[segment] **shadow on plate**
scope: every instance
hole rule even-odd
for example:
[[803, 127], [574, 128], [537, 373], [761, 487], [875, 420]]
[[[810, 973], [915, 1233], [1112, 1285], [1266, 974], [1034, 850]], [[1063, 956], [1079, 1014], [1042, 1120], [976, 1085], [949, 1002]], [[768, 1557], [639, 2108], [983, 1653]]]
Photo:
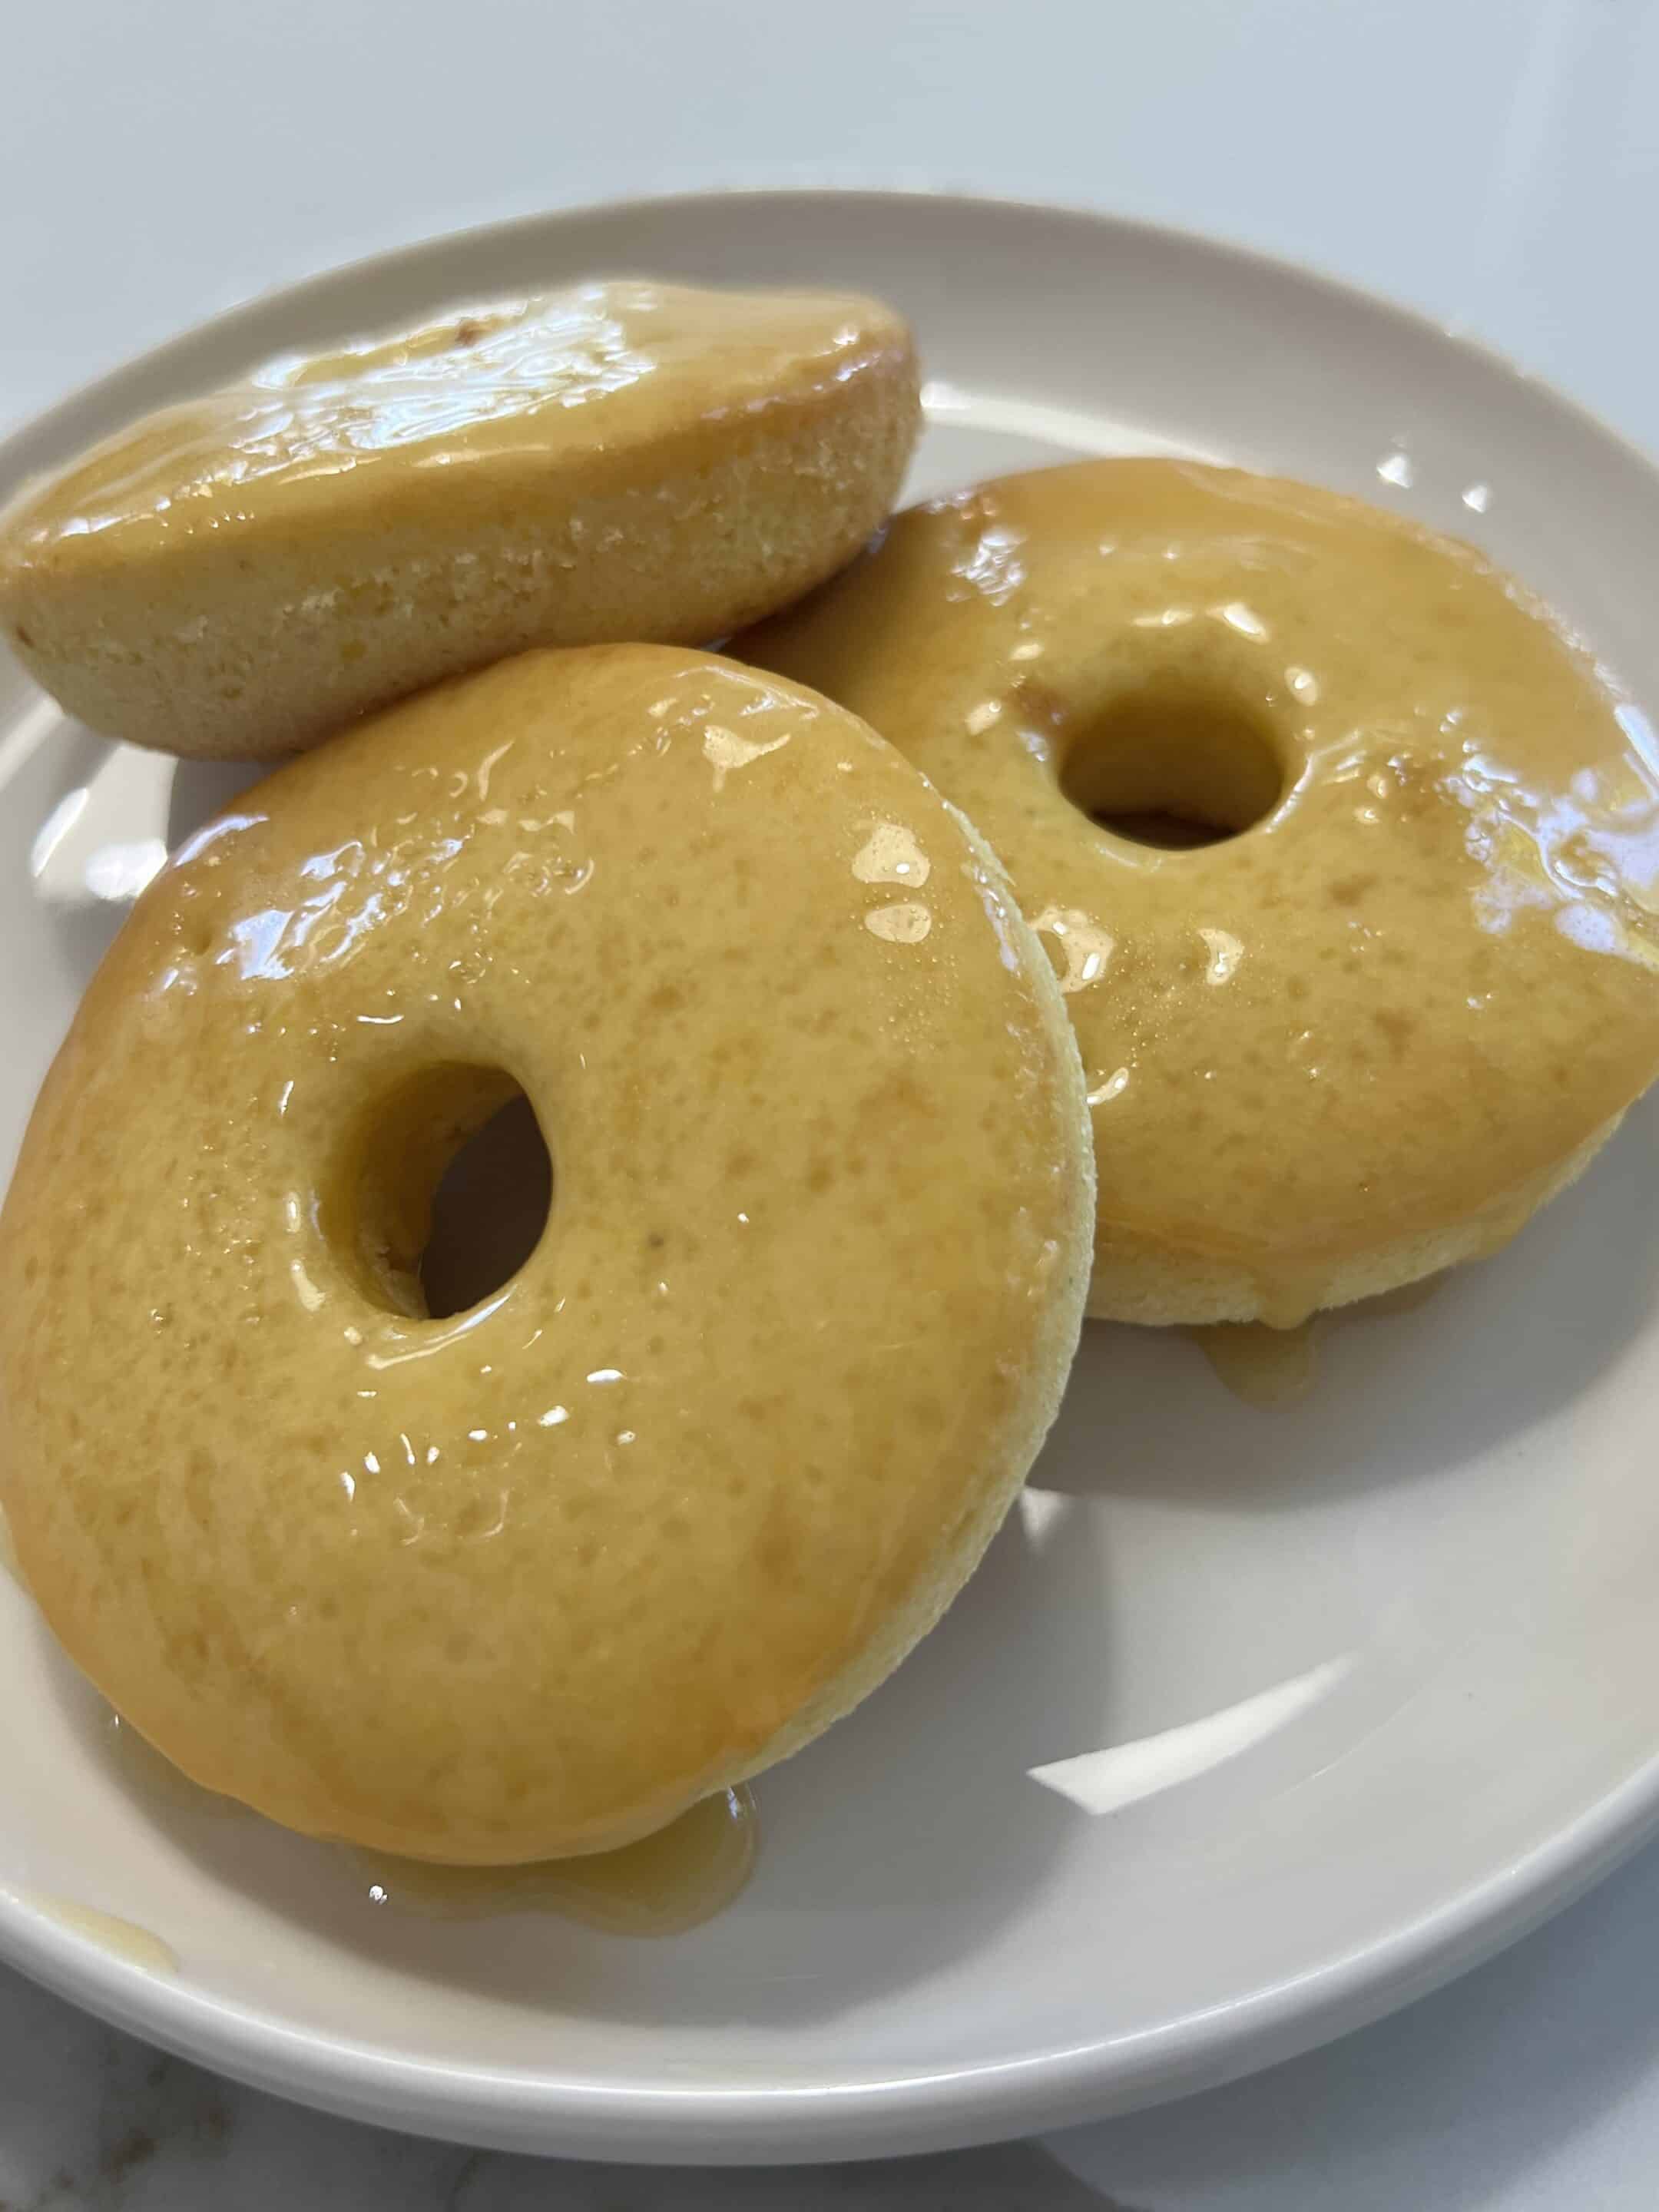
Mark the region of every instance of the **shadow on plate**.
[[246, 789], [280, 766], [280, 763], [229, 762], [210, 760], [179, 760], [174, 767], [168, 801], [166, 841], [169, 852], [175, 851], [185, 838], [223, 811]]
[[1495, 1259], [1453, 1270], [1422, 1308], [1328, 1326], [1318, 1340], [1316, 1376], [1306, 1397], [1282, 1407], [1256, 1408], [1235, 1399], [1180, 1333], [1091, 1322], [1060, 1414], [1031, 1480], [1079, 1497], [1144, 1496], [1188, 1503], [1296, 1509], [1314, 1485], [1327, 1496], [1432, 1478], [1540, 1425], [1620, 1360], [1659, 1305], [1659, 1095], [1639, 1104], [1582, 1180], [1548, 1206]]

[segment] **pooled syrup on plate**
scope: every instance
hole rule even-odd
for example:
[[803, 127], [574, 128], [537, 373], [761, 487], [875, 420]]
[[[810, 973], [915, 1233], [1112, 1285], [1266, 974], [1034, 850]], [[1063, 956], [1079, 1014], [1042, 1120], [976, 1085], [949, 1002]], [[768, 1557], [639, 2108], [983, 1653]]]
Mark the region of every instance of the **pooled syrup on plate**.
[[1346, 1306], [1316, 1314], [1295, 1327], [1280, 1329], [1262, 1322], [1223, 1323], [1189, 1327], [1182, 1332], [1205, 1355], [1222, 1384], [1243, 1402], [1261, 1408], [1291, 1403], [1307, 1394], [1317, 1372], [1316, 1342], [1323, 1324], [1352, 1319], [1366, 1320], [1414, 1311], [1437, 1292], [1444, 1276], [1433, 1275]]
[[665, 1828], [617, 1851], [513, 1867], [452, 1867], [398, 1858], [387, 1854], [354, 1850], [351, 1857], [368, 1877], [371, 1901], [428, 1919], [474, 1919], [527, 1911], [550, 1912], [608, 1933], [642, 1937], [678, 1935], [705, 1922], [735, 1899], [746, 1883], [756, 1859], [757, 1826], [753, 1797], [740, 1786], [708, 1797]]
[[1270, 1407], [1291, 1402], [1307, 1394], [1316, 1373], [1315, 1321], [1311, 1319], [1288, 1329], [1279, 1329], [1261, 1322], [1220, 1323], [1188, 1327], [1182, 1333], [1203, 1352], [1223, 1386], [1244, 1403], [1257, 1407]]
[[[356, 1874], [366, 1875], [370, 1902], [428, 1919], [476, 1919], [526, 1911], [549, 1912], [606, 1932], [641, 1936], [678, 1935], [714, 1917], [742, 1892], [755, 1863], [758, 1827], [752, 1794], [740, 1786], [705, 1799], [663, 1829], [617, 1851], [507, 1867], [456, 1867], [410, 1860], [346, 1845], [336, 1846]], [[100, 1731], [107, 1755], [135, 1796], [166, 1808], [223, 1815], [247, 1813], [249, 1809], [193, 1782], [112, 1711]]]
[[74, 1932], [88, 1938], [115, 1956], [154, 1973], [176, 1974], [180, 1960], [170, 1945], [149, 1930], [129, 1920], [71, 1900], [41, 1893], [22, 1892], [24, 1901], [39, 1912]]

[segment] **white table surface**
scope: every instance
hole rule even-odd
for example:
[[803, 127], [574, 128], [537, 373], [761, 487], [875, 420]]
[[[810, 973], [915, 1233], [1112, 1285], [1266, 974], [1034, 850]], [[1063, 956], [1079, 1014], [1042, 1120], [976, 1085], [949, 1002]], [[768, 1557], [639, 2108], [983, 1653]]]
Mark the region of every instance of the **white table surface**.
[[[562, 204], [709, 183], [927, 183], [1063, 198], [1219, 233], [1334, 270], [1488, 339], [1659, 451], [1659, 0], [845, 0], [809, 9], [791, 0], [17, 0], [0, 12], [8, 112], [0, 139], [0, 427], [204, 314], [335, 262], [424, 234]], [[1587, 2212], [1659, 2203], [1659, 1846], [1589, 1898], [1499, 1961], [1391, 2021], [1248, 2083], [1030, 2146], [814, 2173], [660, 2174], [472, 2154], [310, 2115], [162, 2058], [0, 1971], [0, 2210], [520, 2212], [520, 2208], [927, 2208], [1119, 2207], [1119, 2212]]]

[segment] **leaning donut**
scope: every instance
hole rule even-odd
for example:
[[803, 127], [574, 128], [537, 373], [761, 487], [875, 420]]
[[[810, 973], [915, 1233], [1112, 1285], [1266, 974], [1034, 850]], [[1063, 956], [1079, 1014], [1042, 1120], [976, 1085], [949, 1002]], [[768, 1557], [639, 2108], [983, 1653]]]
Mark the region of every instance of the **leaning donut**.
[[456, 312], [369, 343], [269, 362], [242, 381], [150, 416], [20, 495], [0, 519], [0, 635], [67, 711], [98, 731], [169, 752], [239, 758], [285, 755], [331, 736], [349, 718], [527, 647], [629, 641], [702, 642], [787, 603], [850, 557], [895, 499], [918, 425], [917, 370], [908, 331], [890, 308], [855, 295], [595, 283], [555, 294]]

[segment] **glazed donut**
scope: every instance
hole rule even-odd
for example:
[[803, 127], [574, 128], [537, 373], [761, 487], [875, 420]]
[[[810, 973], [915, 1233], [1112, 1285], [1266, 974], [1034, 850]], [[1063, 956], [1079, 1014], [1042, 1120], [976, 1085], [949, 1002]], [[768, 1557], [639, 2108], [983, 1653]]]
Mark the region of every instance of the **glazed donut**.
[[[0, 1491], [29, 1584], [61, 1643], [131, 1724], [193, 1778], [296, 1828], [429, 1860], [501, 1864], [618, 1846], [805, 1743], [876, 1684], [955, 1594], [1012, 1499], [1055, 1409], [1081, 1320], [1093, 1215], [1081, 1066], [1051, 969], [984, 848], [927, 781], [851, 715], [793, 686], [689, 650], [636, 647], [532, 653], [409, 702], [269, 779], [191, 839], [142, 899], [95, 978], [36, 1106], [0, 1223]], [[518, 1086], [533, 1108], [555, 1165], [550, 1224], [520, 1271], [466, 1310], [429, 1318], [417, 1273], [434, 1183], [458, 1143]]]
[[43, 687], [90, 727], [167, 752], [261, 758], [306, 748], [361, 713], [528, 647], [640, 640], [699, 643], [784, 605], [848, 559], [896, 498], [918, 425], [917, 372], [908, 330], [892, 311], [868, 299], [834, 294], [713, 291], [626, 282], [474, 308], [374, 342], [270, 362], [243, 382], [149, 417], [18, 498], [0, 520], [0, 629]]
[[1525, 592], [1468, 546], [1333, 493], [1212, 467], [1138, 459], [1075, 465], [1015, 477], [905, 513], [866, 556], [805, 605], [736, 641], [738, 656], [817, 686], [872, 722], [971, 816], [1006, 866], [1023, 908], [1054, 955], [1081, 1043], [1095, 1123], [1099, 1209], [1091, 1312], [1146, 1322], [1293, 1322], [1494, 1249], [1582, 1167], [1659, 1066], [1656, 752], [1648, 724]]

